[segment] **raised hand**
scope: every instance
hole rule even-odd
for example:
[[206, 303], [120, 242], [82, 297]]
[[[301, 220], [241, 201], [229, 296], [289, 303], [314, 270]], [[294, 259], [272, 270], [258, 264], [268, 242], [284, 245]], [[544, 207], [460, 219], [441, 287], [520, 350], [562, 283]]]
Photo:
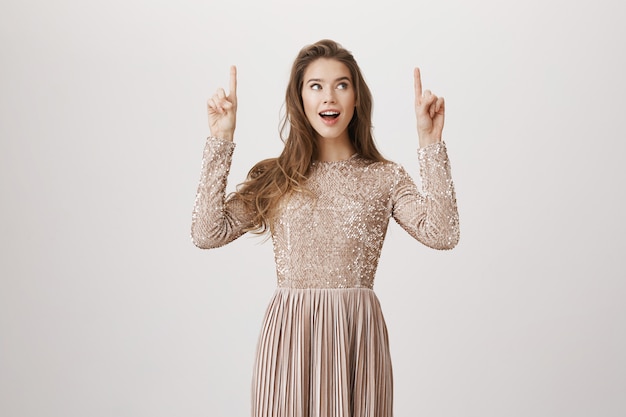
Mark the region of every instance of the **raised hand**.
[[415, 67], [414, 72], [415, 102], [415, 109], [420, 148], [441, 141], [444, 122], [445, 110], [445, 105], [443, 97], [438, 97], [429, 90], [425, 90], [422, 94], [422, 87], [420, 69]]
[[233, 140], [234, 132], [236, 125], [237, 97], [236, 93], [237, 87], [237, 70], [235, 66], [231, 66], [230, 71], [229, 93], [227, 96], [223, 89], [219, 88], [216, 92], [207, 102], [207, 108], [209, 124], [211, 135], [222, 139]]

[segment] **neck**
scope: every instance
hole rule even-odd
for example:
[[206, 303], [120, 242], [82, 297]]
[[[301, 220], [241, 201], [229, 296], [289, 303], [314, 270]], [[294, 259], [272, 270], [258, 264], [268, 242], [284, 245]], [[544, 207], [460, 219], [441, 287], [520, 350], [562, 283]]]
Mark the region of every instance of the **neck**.
[[327, 138], [319, 137], [317, 138], [318, 148], [318, 152], [317, 159], [320, 161], [324, 161], [328, 162], [339, 161], [348, 159], [355, 154], [356, 150], [352, 144], [347, 134], [337, 138]]

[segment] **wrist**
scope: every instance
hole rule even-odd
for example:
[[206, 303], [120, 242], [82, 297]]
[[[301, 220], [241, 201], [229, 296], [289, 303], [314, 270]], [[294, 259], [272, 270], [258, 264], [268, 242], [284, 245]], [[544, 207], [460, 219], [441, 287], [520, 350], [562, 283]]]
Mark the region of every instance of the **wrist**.
[[419, 140], [419, 147], [422, 148], [438, 143], [442, 141], [441, 137], [421, 137], [420, 135]]
[[224, 140], [233, 141], [234, 137], [234, 132], [221, 132], [217, 131], [219, 132], [211, 132], [211, 135], [209, 136], [216, 138]]

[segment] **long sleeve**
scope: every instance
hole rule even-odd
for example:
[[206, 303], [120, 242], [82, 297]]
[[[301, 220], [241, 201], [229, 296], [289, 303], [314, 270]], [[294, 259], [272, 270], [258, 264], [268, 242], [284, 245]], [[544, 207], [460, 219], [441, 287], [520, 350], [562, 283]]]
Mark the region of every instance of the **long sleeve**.
[[241, 200], [234, 195], [226, 198], [225, 193], [227, 178], [230, 168], [235, 144], [230, 141], [212, 138], [208, 138], [204, 149], [201, 176], [197, 192], [192, 215], [191, 236], [193, 242], [197, 247], [205, 249], [220, 247], [232, 241], [245, 233], [244, 229], [250, 224], [251, 215]]
[[458, 213], [455, 192], [445, 143], [441, 142], [419, 149], [418, 156], [423, 190], [420, 192], [406, 171], [400, 167], [397, 173], [397, 178], [392, 195], [393, 206], [392, 215], [397, 222], [401, 226], [413, 237], [427, 246], [436, 249], [452, 249], [458, 242], [460, 234]]

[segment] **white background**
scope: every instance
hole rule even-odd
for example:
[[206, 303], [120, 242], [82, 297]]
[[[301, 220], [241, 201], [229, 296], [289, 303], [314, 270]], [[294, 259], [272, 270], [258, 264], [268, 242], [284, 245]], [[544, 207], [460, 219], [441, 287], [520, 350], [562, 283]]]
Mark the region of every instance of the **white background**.
[[375, 284], [389, 327], [395, 377], [396, 416], [536, 416], [626, 416], [626, 306], [624, 168], [626, 91], [625, 14], [622, 1], [379, 1], [197, 1], [113, 0], [99, 3], [75, 0], [3, 1], [0, 7], [0, 415], [9, 417], [242, 416], [249, 415], [251, 370], [261, 319], [275, 285], [271, 243], [245, 236], [227, 247], [207, 252], [195, 248], [189, 239], [190, 217], [207, 129], [205, 102], [218, 86], [227, 86], [229, 65], [238, 64], [240, 106], [230, 189], [258, 159], [277, 155], [282, 146], [277, 129], [290, 65], [300, 48], [325, 37], [337, 40], [354, 53], [375, 96], [375, 136], [383, 155], [404, 165], [414, 177], [418, 176], [412, 81], [412, 66], [421, 66], [424, 85], [447, 99], [446, 136], [461, 215], [461, 244], [451, 252], [437, 252], [420, 245], [393, 223], [390, 227]]

